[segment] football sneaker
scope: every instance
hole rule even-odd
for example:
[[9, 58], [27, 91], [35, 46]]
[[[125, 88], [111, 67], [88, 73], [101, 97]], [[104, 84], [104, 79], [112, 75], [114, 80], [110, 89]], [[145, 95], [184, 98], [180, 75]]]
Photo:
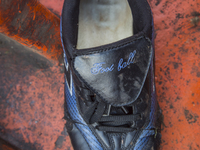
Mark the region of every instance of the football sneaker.
[[154, 77], [154, 33], [152, 13], [149, 5], [146, 0], [65, 0], [62, 13], [61, 22], [61, 39], [63, 46], [64, 54], [65, 76], [65, 109], [66, 127], [73, 146], [74, 150], [154, 150], [158, 149], [160, 141], [160, 119], [161, 112], [156, 99], [156, 95]]

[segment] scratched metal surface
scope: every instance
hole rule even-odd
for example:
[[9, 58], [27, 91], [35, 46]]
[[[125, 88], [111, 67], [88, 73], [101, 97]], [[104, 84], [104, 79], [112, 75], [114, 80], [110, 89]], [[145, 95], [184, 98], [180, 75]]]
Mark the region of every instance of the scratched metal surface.
[[[196, 150], [200, 149], [200, 123], [199, 119], [200, 113], [199, 105], [200, 91], [200, 25], [198, 21], [200, 16], [199, 6], [200, 8], [200, 0], [187, 1], [177, 0], [149, 0], [152, 10], [154, 18], [156, 36], [155, 40], [156, 62], [156, 79], [157, 95], [160, 106], [163, 111], [162, 136], [161, 150]], [[10, 66], [6, 73], [0, 73], [0, 76], [8, 79], [2, 80], [5, 86], [3, 88], [9, 101], [4, 98], [4, 104], [0, 106], [4, 119], [0, 121], [1, 128], [0, 133], [1, 138], [9, 137], [10, 141], [13, 145], [21, 144], [25, 147], [32, 147], [32, 149], [55, 149], [59, 146], [62, 149], [71, 149], [70, 142], [65, 130], [64, 130], [63, 110], [63, 74], [60, 70], [59, 66], [54, 64], [46, 68], [35, 67], [35, 63], [29, 63], [29, 66], [20, 67], [26, 59], [19, 55], [17, 56], [9, 54], [11, 56], [5, 56], [4, 65]], [[26, 9], [28, 5], [30, 11], [26, 15], [21, 14], [19, 18], [22, 23], [25, 20], [33, 20], [33, 10], [45, 13], [44, 18], [39, 17], [40, 13], [35, 15], [35, 23], [37, 22], [38, 26], [33, 26], [27, 22], [19, 29], [16, 22], [12, 24], [13, 20], [15, 20], [16, 16], [11, 17], [5, 23], [5, 13], [0, 13], [0, 31], [26, 45], [36, 47], [37, 52], [41, 53], [49, 58], [53, 58], [53, 60], [58, 61], [62, 50], [60, 46], [56, 48], [47, 48], [48, 45], [60, 44], [59, 38], [59, 26], [55, 26], [59, 21], [58, 17], [61, 13], [63, 0], [40, 0], [41, 3], [55, 14], [52, 14], [33, 0], [28, 1], [24, 0], [17, 0], [16, 3], [20, 4], [20, 8], [10, 9], [19, 12]], [[46, 41], [41, 39], [41, 34], [31, 34], [27, 35], [23, 30], [28, 29], [27, 33], [33, 33], [40, 30], [39, 26], [48, 25], [43, 22], [45, 15], [51, 24], [52, 34], [48, 35], [44, 32]], [[14, 70], [22, 72], [27, 75], [23, 78], [23, 74], [14, 72]], [[31, 103], [32, 96], [38, 103]], [[9, 53], [5, 49], [1, 50], [4, 53]], [[16, 83], [15, 86], [10, 86], [11, 83]], [[37, 118], [42, 118], [38, 123]], [[37, 41], [41, 41], [44, 43], [40, 44]], [[0, 0], [1, 5], [4, 0]], [[44, 125], [44, 120], [48, 123]], [[38, 96], [42, 93], [43, 97]], [[21, 5], [25, 2], [27, 5]], [[51, 110], [52, 106], [53, 112]]]

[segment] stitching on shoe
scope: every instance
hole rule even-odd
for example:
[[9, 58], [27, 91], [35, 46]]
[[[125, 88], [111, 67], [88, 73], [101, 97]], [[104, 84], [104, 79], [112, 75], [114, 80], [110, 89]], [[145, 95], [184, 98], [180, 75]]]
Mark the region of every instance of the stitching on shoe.
[[74, 57], [85, 55], [95, 54], [100, 52], [111, 51], [117, 48], [120, 48], [129, 44], [133, 44], [132, 43], [144, 38], [145, 39], [151, 44], [151, 43], [150, 39], [146, 37], [143, 35], [134, 39], [132, 39], [129, 41], [120, 45], [106, 48], [98, 50], [90, 51], [86, 52], [88, 51], [83, 50], [85, 52], [83, 53], [82, 54], [82, 50], [79, 50], [78, 49], [78, 53], [74, 54], [76, 56]]

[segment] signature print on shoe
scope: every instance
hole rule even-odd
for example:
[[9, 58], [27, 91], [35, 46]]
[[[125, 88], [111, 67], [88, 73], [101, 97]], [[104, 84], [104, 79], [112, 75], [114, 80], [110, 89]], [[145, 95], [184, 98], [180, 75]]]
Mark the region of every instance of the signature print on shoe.
[[[93, 68], [91, 68], [91, 73], [95, 75], [100, 73], [109, 72], [113, 71], [114, 70], [114, 66], [116, 65], [113, 64], [109, 67], [104, 67], [106, 63], [104, 62], [99, 62], [101, 63], [97, 63], [93, 64]], [[134, 63], [135, 60], [136, 50], [135, 50], [129, 54], [129, 58], [128, 58], [127, 62], [122, 58], [119, 60], [117, 70], [120, 71], [123, 69], [124, 69], [131, 64]]]

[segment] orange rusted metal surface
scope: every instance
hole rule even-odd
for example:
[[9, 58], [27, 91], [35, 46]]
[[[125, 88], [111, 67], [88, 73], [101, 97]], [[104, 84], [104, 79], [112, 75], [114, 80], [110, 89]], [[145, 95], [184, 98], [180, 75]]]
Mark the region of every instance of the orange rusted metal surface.
[[60, 148], [67, 149], [71, 148], [68, 136], [64, 127], [65, 122], [64, 118], [64, 112], [63, 108], [64, 102], [64, 91], [63, 82], [64, 78], [63, 73], [63, 66], [59, 66], [53, 63], [44, 57], [34, 52], [28, 48], [20, 44], [1, 34], [0, 35], [0, 138], [18, 148], [24, 150], [30, 149], [31, 150], [51, 150]]
[[63, 7], [64, 0], [39, 0], [40, 3], [44, 5], [44, 6], [50, 10], [55, 14], [59, 16], [61, 15], [62, 5]]
[[161, 148], [164, 150], [196, 150], [200, 149], [200, 103], [199, 101], [200, 97], [200, 39], [200, 25], [198, 21], [194, 22], [195, 18], [200, 18], [200, 0], [196, 0], [192, 1], [188, 0], [184, 1], [180, 0], [152, 0], [151, 3], [155, 21], [156, 39], [155, 38], [156, 60], [156, 78], [158, 99], [163, 112], [164, 119], [162, 127], [162, 143]]
[[0, 150], [19, 150], [17, 148], [13, 146], [9, 143], [1, 139], [0, 140]]
[[57, 60], [61, 58], [62, 58], [62, 48], [60, 39], [59, 28], [60, 28], [59, 24], [59, 18], [55, 15], [50, 12], [47, 8], [42, 5], [36, 0], [0, 0], [0, 32], [16, 40], [21, 43], [25, 44], [27, 46], [35, 48], [37, 51], [43, 54], [47, 57], [51, 59]]
[[[196, 150], [200, 149], [200, 83], [200, 9], [200, 0], [187, 1], [177, 0], [149, 0], [152, 10], [154, 18], [156, 36], [155, 40], [156, 70], [156, 77], [157, 95], [159, 103], [163, 113], [161, 150]], [[63, 76], [62, 67], [55, 64], [48, 60], [33, 61], [27, 66], [23, 66], [22, 56], [9, 56], [2, 62], [6, 65], [9, 66], [5, 74], [0, 69], [0, 76], [6, 77], [3, 88], [7, 89], [3, 98], [1, 93], [0, 99], [4, 100], [3, 107], [0, 103], [4, 117], [0, 122], [0, 137], [15, 145], [17, 142], [21, 144], [25, 147], [30, 147], [33, 149], [41, 149], [46, 150], [59, 148], [64, 150], [72, 148], [64, 126], [65, 121], [62, 119], [63, 115]], [[62, 5], [64, 0], [39, 0], [45, 7], [31, 0], [19, 0], [13, 1], [12, 7], [16, 3], [22, 6], [21, 2], [24, 3], [22, 8], [30, 8], [30, 14], [24, 18], [29, 20], [34, 18], [34, 14], [32, 10], [38, 10], [36, 14], [45, 14], [44, 17], [36, 17], [33, 23], [39, 24], [36, 30], [36, 26], [30, 24], [26, 31], [20, 30], [26, 28], [16, 28], [16, 23], [15, 18], [19, 18], [13, 12], [4, 26], [3, 24], [3, 15], [8, 17], [8, 13], [2, 13], [2, 4], [12, 8], [10, 12], [14, 11], [16, 13], [24, 10], [13, 8], [4, 0], [0, 0], [0, 31], [9, 36], [27, 45], [40, 49], [45, 56], [50, 56], [57, 59], [61, 56], [58, 46], [49, 48], [52, 49], [47, 52], [49, 44], [57, 43], [60, 43], [59, 34], [59, 26], [55, 25], [60, 22], [56, 16], [45, 9], [47, 8], [60, 16]], [[27, 36], [29, 32], [35, 33], [32, 31], [45, 29], [45, 25], [41, 24], [47, 20], [52, 24], [51, 28], [55, 30], [52, 43], [49, 42], [49, 38], [41, 44], [36, 43], [42, 41], [40, 34]], [[22, 66], [20, 72], [24, 72], [25, 75], [19, 73], [15, 74], [13, 70], [18, 67], [16, 64], [10, 65], [7, 59], [12, 58], [20, 63], [18, 65]], [[8, 53], [4, 47], [3, 54]], [[22, 19], [21, 24], [27, 21]], [[41, 58], [38, 55], [33, 58]], [[0, 63], [2, 60], [2, 56], [0, 56]], [[35, 68], [34, 64], [40, 66]], [[14, 79], [9, 78], [14, 75]], [[45, 31], [42, 35], [46, 35]]]

